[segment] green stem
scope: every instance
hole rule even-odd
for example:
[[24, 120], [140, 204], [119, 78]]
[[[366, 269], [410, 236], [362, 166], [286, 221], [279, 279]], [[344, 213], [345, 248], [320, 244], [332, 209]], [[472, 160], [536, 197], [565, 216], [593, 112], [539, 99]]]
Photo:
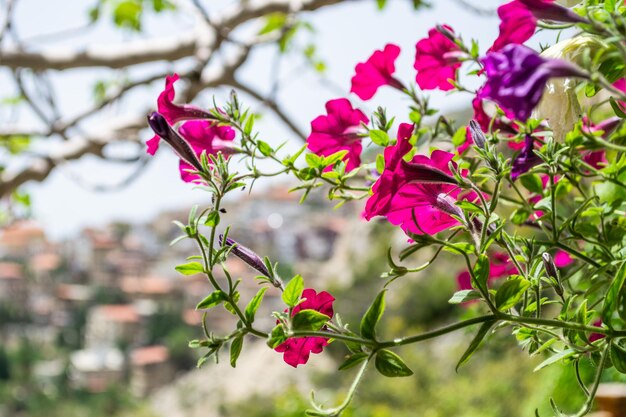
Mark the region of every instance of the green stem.
[[611, 344], [611, 340], [608, 340], [605, 348], [602, 353], [600, 361], [597, 367], [595, 376], [594, 381], [586, 401], [581, 410], [574, 417], [581, 417], [586, 415], [591, 409], [598, 387], [600, 383], [602, 374]]

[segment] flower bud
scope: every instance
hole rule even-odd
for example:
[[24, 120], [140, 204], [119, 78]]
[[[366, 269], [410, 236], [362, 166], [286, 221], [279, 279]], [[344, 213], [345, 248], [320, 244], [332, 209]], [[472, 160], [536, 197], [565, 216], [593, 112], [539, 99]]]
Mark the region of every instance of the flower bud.
[[147, 117], [149, 125], [154, 132], [170, 145], [179, 157], [199, 171], [203, 170], [201, 163], [200, 163], [196, 154], [191, 147], [169, 124], [163, 115], [158, 112], [154, 112]]
[[469, 124], [469, 129], [471, 137], [474, 143], [481, 149], [485, 149], [486, 142], [486, 138], [479, 124], [475, 120], [471, 120]]
[[546, 252], [542, 254], [542, 257], [545, 270], [548, 276], [558, 279], [558, 271], [555, 265], [554, 261], [552, 257], [549, 253]]
[[232, 247], [231, 253], [236, 256], [242, 260], [251, 267], [258, 271], [263, 275], [267, 277], [271, 277], [270, 273], [260, 257], [255, 252], [248, 248], [238, 243], [232, 239], [228, 238], [224, 241], [223, 235], [219, 235], [219, 241], [221, 245]]

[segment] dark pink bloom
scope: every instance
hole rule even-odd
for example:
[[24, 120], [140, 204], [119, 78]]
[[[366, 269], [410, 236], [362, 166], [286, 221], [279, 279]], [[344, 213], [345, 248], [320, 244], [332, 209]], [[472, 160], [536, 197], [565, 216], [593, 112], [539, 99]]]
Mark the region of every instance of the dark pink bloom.
[[[613, 117], [596, 124], [591, 123], [585, 116], [583, 119], [583, 132], [592, 133], [602, 131], [601, 137], [606, 139], [606, 137], [613, 133], [622, 121], [619, 117]], [[582, 160], [596, 169], [601, 169], [607, 166], [608, 162], [606, 158], [606, 153], [604, 149], [598, 150], [586, 150], [581, 153]], [[620, 80], [613, 85], [618, 86]]]
[[482, 59], [488, 79], [479, 92], [479, 97], [489, 99], [497, 103], [504, 111], [508, 118], [525, 121], [530, 117], [532, 111], [540, 101], [547, 81], [552, 78], [565, 77], [571, 77], [588, 78], [587, 74], [573, 64], [562, 60], [543, 58], [531, 49], [521, 45], [510, 44], [498, 52], [492, 52]]
[[549, 20], [568, 23], [579, 23], [587, 21], [569, 9], [557, 4], [552, 0], [515, 0], [499, 7], [498, 12], [501, 22], [499, 27], [500, 31], [499, 35], [489, 51], [497, 51], [510, 44], [522, 44], [533, 36], [537, 25], [537, 20]]
[[[606, 337], [604, 334], [598, 333], [592, 333], [589, 337], [589, 341], [592, 342], [602, 339]], [[593, 326], [600, 327], [602, 327], [603, 323], [602, 320], [598, 319], [593, 324]]]
[[397, 45], [391, 44], [387, 44], [383, 50], [376, 50], [367, 61], [356, 65], [355, 69], [356, 73], [352, 78], [352, 86], [350, 91], [353, 92], [363, 100], [368, 100], [373, 97], [379, 87], [386, 85], [402, 90], [404, 87], [400, 81], [393, 77], [395, 70], [395, 61], [400, 53], [400, 49]]
[[360, 166], [360, 155], [362, 150], [361, 139], [358, 133], [361, 129], [361, 123], [367, 124], [369, 121], [365, 114], [360, 110], [353, 108], [350, 102], [346, 98], [327, 101], [326, 106], [327, 115], [320, 115], [311, 122], [311, 127], [312, 131], [307, 140], [308, 149], [317, 155], [328, 156], [342, 150], [348, 151], [344, 159], [348, 171]]
[[[490, 271], [488, 280], [489, 282], [519, 273], [514, 264], [506, 253], [500, 252], [496, 252], [492, 254], [490, 262]], [[462, 271], [457, 277], [458, 290], [466, 290], [473, 289], [471, 282], [471, 277], [469, 271]]]
[[508, 44], [522, 44], [532, 37], [536, 29], [537, 20], [530, 10], [523, 4], [519, 1], [513, 1], [499, 7], [497, 11], [501, 22], [499, 28], [500, 32], [498, 37], [492, 46], [488, 51], [498, 51]]
[[[289, 365], [296, 367], [300, 364], [304, 364], [308, 361], [310, 353], [321, 353], [323, 349], [328, 343], [327, 338], [321, 337], [300, 337], [298, 338], [289, 338], [274, 349], [278, 352], [284, 353], [283, 359]], [[292, 309], [292, 316], [302, 310], [311, 309], [319, 312], [327, 316], [332, 318], [334, 313], [332, 305], [335, 299], [328, 293], [324, 291], [318, 293], [313, 289], [308, 288], [303, 291], [302, 296], [305, 300]]]
[[562, 250], [558, 250], [555, 254], [554, 259], [554, 263], [556, 267], [560, 268], [564, 268], [572, 264], [574, 261], [570, 254]]
[[[199, 158], [203, 151], [208, 155], [217, 155], [218, 151], [227, 156], [236, 152], [232, 143], [235, 137], [235, 131], [229, 126], [219, 126], [217, 123], [204, 120], [194, 120], [183, 123], [178, 131], [191, 147]], [[196, 170], [181, 158], [179, 166], [181, 177], [185, 182], [193, 182], [201, 179], [199, 176], [190, 172]]]
[[448, 168], [455, 154], [435, 149], [430, 157], [417, 154], [409, 163], [402, 159], [413, 147], [409, 142], [414, 127], [409, 124], [400, 124], [397, 144], [386, 148], [384, 152], [385, 169], [373, 187], [373, 194], [367, 201], [364, 216], [368, 221], [375, 216], [385, 216], [390, 223], [401, 226], [404, 232], [418, 234], [433, 234], [460, 224], [452, 215], [463, 217], [463, 212], [454, 204], [461, 199], [474, 200], [479, 197], [472, 193], [467, 194], [461, 190]]
[[[428, 38], [422, 39], [416, 44], [416, 55], [414, 67], [417, 71], [416, 81], [420, 88], [424, 90], [440, 89], [446, 91], [453, 89], [454, 85], [449, 81], [457, 79], [457, 71], [461, 64], [459, 59], [459, 55], [461, 48], [436, 28], [432, 28], [428, 34]], [[448, 26], [442, 26], [451, 33], [452, 29]]]
[[[181, 121], [196, 119], [212, 119], [213, 117], [207, 112], [193, 105], [177, 105], [173, 103], [175, 96], [174, 84], [180, 77], [176, 74], [166, 76], [165, 84], [165, 88], [160, 94], [157, 100], [157, 110], [171, 126]], [[160, 136], [156, 135], [146, 142], [147, 148], [147, 153], [154, 155], [158, 148], [160, 140]]]

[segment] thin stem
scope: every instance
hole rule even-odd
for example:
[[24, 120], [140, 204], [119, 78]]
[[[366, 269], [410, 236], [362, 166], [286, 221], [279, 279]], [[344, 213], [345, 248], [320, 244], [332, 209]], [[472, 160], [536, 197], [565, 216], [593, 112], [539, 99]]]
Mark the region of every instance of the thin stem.
[[602, 353], [600, 361], [597, 367], [595, 376], [594, 381], [586, 401], [581, 410], [574, 417], [581, 417], [586, 415], [591, 409], [598, 387], [600, 383], [602, 374], [611, 344], [611, 340], [608, 340], [605, 348]]

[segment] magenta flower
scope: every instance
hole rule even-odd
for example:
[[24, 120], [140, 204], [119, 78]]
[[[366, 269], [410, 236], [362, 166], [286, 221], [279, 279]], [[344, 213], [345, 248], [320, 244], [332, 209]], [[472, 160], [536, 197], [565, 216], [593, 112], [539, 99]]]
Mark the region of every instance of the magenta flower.
[[354, 109], [351, 104], [346, 98], [327, 101], [326, 106], [327, 115], [320, 115], [311, 122], [311, 127], [312, 131], [307, 140], [307, 148], [317, 155], [328, 156], [342, 150], [347, 150], [348, 152], [343, 159], [346, 163], [346, 169], [349, 171], [360, 166], [360, 155], [362, 150], [361, 139], [359, 134], [361, 123], [368, 124], [369, 120], [361, 110]]
[[[160, 94], [157, 100], [157, 110], [171, 126], [181, 121], [196, 119], [215, 119], [211, 114], [193, 105], [184, 105], [180, 106], [173, 103], [175, 96], [174, 83], [180, 78], [176, 73], [170, 76], [166, 76], [165, 84], [165, 88]], [[158, 148], [160, 140], [160, 136], [156, 135], [146, 142], [147, 148], [147, 153], [154, 155]]]
[[367, 201], [364, 216], [368, 221], [375, 216], [385, 216], [391, 224], [399, 225], [406, 233], [423, 234], [433, 234], [460, 224], [452, 215], [463, 217], [463, 213], [455, 203], [461, 199], [474, 200], [479, 197], [472, 193], [466, 194], [451, 175], [449, 167], [454, 154], [439, 150], [434, 150], [430, 158], [423, 155], [416, 155], [409, 163], [403, 160], [404, 155], [413, 148], [409, 141], [414, 127], [409, 124], [400, 124], [397, 144], [386, 148], [384, 152], [385, 169], [373, 187], [373, 194]]
[[522, 44], [533, 36], [537, 25], [537, 20], [548, 20], [567, 23], [580, 23], [587, 22], [586, 20], [569, 9], [557, 4], [552, 0], [515, 0], [499, 7], [498, 12], [501, 22], [499, 27], [500, 31], [499, 35], [492, 46], [488, 51], [499, 51], [505, 46], [511, 44]]
[[[457, 80], [457, 71], [461, 64], [459, 59], [459, 55], [461, 48], [436, 28], [431, 28], [428, 33], [428, 38], [422, 39], [416, 44], [416, 55], [414, 67], [417, 70], [416, 81], [420, 88], [424, 90], [440, 89], [444, 91], [449, 91], [455, 87], [449, 80]], [[448, 26], [442, 26], [451, 33], [453, 33], [452, 29]]]
[[525, 121], [530, 117], [532, 111], [540, 101], [547, 81], [552, 78], [563, 77], [573, 77], [588, 78], [587, 74], [571, 63], [555, 59], [547, 59], [540, 56], [533, 50], [524, 46], [511, 44], [506, 46], [499, 52], [492, 52], [482, 59], [488, 79], [479, 92], [479, 98], [487, 98], [497, 103], [505, 112], [510, 119]]
[[376, 50], [367, 61], [356, 65], [355, 69], [356, 73], [351, 80], [352, 85], [350, 91], [353, 92], [363, 100], [368, 100], [372, 98], [377, 91], [379, 87], [386, 85], [402, 90], [404, 87], [400, 81], [393, 77], [395, 70], [395, 61], [400, 53], [400, 49], [397, 45], [391, 44], [387, 44], [383, 50]]
[[[290, 338], [275, 348], [277, 352], [284, 353], [283, 360], [291, 366], [296, 367], [300, 364], [304, 364], [308, 361], [310, 353], [321, 353], [323, 349], [328, 343], [328, 339], [323, 337], [300, 337], [298, 338]], [[311, 309], [319, 312], [331, 318], [334, 314], [332, 304], [335, 298], [325, 291], [318, 293], [313, 289], [308, 288], [303, 291], [302, 296], [305, 300], [292, 309], [292, 316], [302, 310]]]
[[[236, 152], [232, 142], [235, 137], [235, 131], [229, 126], [221, 126], [214, 122], [203, 120], [194, 120], [183, 123], [179, 130], [179, 132], [188, 143], [199, 158], [203, 151], [208, 155], [216, 155], [220, 152], [227, 157]], [[194, 168], [181, 159], [179, 166], [181, 177], [185, 182], [193, 182], [201, 179], [198, 175], [190, 173]]]
[[[488, 279], [488, 282], [490, 282], [519, 273], [516, 267], [507, 254], [502, 252], [497, 252], [492, 254], [490, 261], [490, 271]], [[457, 277], [457, 285], [459, 290], [469, 290], [473, 289], [471, 282], [471, 274], [467, 271], [462, 271]]]
[[[606, 337], [604, 334], [598, 333], [592, 333], [589, 337], [589, 341], [593, 343], [594, 342], [598, 340], [602, 339]], [[593, 326], [600, 327], [602, 327], [603, 323], [601, 319], [597, 319], [593, 324]]]
[[572, 264], [574, 261], [570, 254], [562, 250], [558, 250], [555, 254], [554, 259], [554, 263], [556, 267], [560, 268], [564, 268]]

